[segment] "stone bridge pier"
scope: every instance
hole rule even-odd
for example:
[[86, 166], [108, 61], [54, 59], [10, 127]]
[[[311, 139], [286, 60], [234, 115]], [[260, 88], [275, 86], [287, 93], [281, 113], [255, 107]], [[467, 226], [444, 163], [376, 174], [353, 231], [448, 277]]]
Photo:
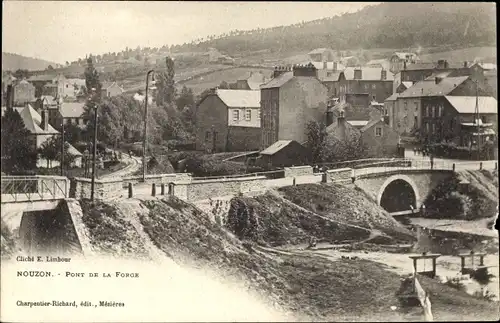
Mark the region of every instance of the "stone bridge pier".
[[409, 170], [404, 172], [377, 173], [365, 175], [355, 180], [355, 185], [364, 191], [374, 201], [383, 208], [390, 213], [415, 209], [419, 209], [429, 195], [438, 184], [454, 175], [453, 172], [449, 171], [438, 170], [434, 171], [430, 170]]

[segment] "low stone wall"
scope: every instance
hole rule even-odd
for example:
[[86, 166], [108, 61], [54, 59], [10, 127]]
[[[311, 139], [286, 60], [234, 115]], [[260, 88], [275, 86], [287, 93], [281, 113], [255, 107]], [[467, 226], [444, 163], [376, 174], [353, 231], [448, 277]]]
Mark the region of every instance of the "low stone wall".
[[268, 179], [265, 183], [268, 188], [278, 188], [282, 187], [289, 186], [293, 185], [293, 178], [289, 177], [288, 178], [284, 177], [286, 178], [272, 179]]
[[250, 177], [226, 179], [201, 180], [186, 182], [177, 182], [174, 186], [174, 195], [187, 201], [197, 201], [219, 196], [236, 195], [241, 192], [260, 191], [265, 190], [267, 178], [264, 176], [254, 176]]
[[[95, 199], [105, 199], [118, 198], [124, 195], [123, 185], [123, 181], [120, 177], [115, 179], [96, 179], [94, 188], [95, 192]], [[91, 198], [91, 179], [85, 178], [74, 178], [75, 186], [74, 197], [78, 199]]]
[[284, 170], [284, 176], [287, 177], [295, 177], [307, 175], [313, 175], [313, 167], [311, 166], [298, 166], [294, 167], [285, 167]]
[[341, 168], [339, 169], [328, 170], [326, 171], [327, 177], [327, 182], [335, 182], [339, 181], [350, 180], [352, 175], [352, 169], [350, 168]]
[[[192, 175], [189, 173], [171, 173], [167, 174], [156, 174], [146, 175], [146, 184], [152, 184], [154, 183], [158, 185], [164, 183], [168, 183], [178, 181], [188, 181], [192, 180]], [[137, 176], [123, 177], [124, 186], [126, 186], [130, 183], [135, 184], [139, 183], [143, 183], [141, 175]]]
[[301, 184], [308, 184], [321, 183], [323, 174], [322, 173], [319, 173], [311, 175], [307, 175], [299, 176], [295, 177], [295, 183], [296, 185]]
[[79, 251], [85, 256], [90, 256], [94, 254], [90, 241], [90, 236], [88, 231], [82, 220], [83, 214], [80, 204], [77, 200], [73, 199], [65, 199], [65, 203], [64, 208], [67, 212], [70, 217], [73, 224], [77, 241], [73, 241], [76, 246], [76, 242], [80, 250]]

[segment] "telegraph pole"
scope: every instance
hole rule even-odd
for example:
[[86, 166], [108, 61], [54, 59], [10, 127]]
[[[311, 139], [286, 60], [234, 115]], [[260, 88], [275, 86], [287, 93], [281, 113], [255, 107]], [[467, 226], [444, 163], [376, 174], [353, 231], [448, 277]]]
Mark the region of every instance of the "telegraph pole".
[[64, 119], [62, 122], [62, 136], [61, 153], [61, 163], [60, 168], [61, 166], [60, 173], [61, 171], [61, 176], [64, 176], [64, 156], [65, 137], [64, 130]]
[[475, 114], [477, 125], [477, 151], [478, 161], [480, 158], [480, 117], [479, 113], [478, 96], [478, 80], [475, 81], [476, 89], [476, 97], [475, 110]]

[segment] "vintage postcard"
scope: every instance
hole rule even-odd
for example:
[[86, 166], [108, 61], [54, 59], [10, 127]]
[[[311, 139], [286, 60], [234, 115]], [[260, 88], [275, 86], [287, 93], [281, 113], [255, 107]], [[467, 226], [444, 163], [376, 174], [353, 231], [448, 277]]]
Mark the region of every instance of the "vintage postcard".
[[378, 2], [124, 1], [8, 1], [3, 1], [2, 22], [1, 166], [1, 243], [0, 320], [7, 322], [140, 322], [455, 321], [499, 320], [498, 135], [496, 3], [480, 2]]

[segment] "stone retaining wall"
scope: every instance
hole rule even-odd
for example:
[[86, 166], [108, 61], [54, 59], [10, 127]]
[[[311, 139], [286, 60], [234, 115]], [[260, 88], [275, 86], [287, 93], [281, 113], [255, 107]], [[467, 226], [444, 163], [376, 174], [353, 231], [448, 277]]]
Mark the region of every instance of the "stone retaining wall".
[[327, 177], [327, 182], [335, 182], [347, 180], [350, 180], [352, 175], [352, 169], [350, 168], [341, 168], [339, 169], [328, 170], [326, 171]]
[[174, 195], [187, 201], [191, 201], [202, 200], [218, 196], [236, 195], [241, 192], [258, 191], [266, 190], [266, 184], [267, 178], [264, 176], [253, 176], [251, 177], [225, 179], [201, 180], [186, 182], [177, 182], [174, 186]]
[[308, 175], [313, 175], [313, 167], [309, 166], [297, 166], [295, 167], [285, 167], [284, 170], [284, 177], [294, 177]]
[[[120, 177], [116, 179], [95, 179], [95, 199], [107, 199], [118, 198], [123, 197], [124, 193], [123, 186], [123, 181]], [[74, 194], [76, 199], [82, 199], [91, 197], [91, 179], [85, 178], [75, 178], [75, 189]]]

